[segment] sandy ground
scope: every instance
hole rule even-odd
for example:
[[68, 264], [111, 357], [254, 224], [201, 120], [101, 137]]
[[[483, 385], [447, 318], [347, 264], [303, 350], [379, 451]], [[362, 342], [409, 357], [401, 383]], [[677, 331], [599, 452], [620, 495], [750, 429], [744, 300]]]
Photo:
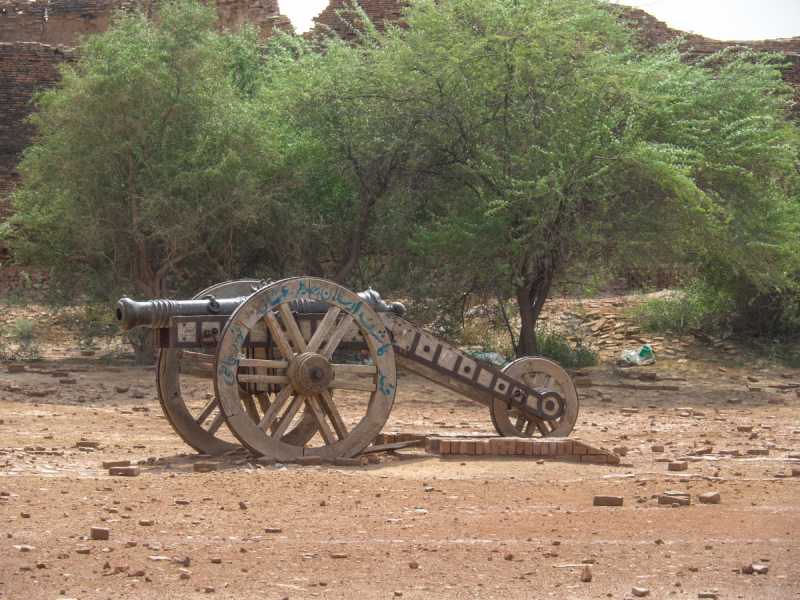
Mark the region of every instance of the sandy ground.
[[[619, 467], [506, 457], [402, 460], [383, 454], [380, 464], [349, 468], [284, 465], [261, 468], [246, 453], [224, 457], [219, 473], [194, 473], [195, 452], [183, 444], [160, 413], [152, 369], [103, 363], [97, 357], [81, 358], [66, 343], [34, 366], [42, 373], [0, 374], [0, 475], [0, 595], [10, 598], [384, 598], [634, 598], [633, 588], [649, 589], [649, 597], [787, 598], [800, 597], [800, 567], [798, 563], [800, 477], [790, 476], [800, 465], [800, 427], [797, 395], [768, 387], [795, 380], [786, 369], [728, 362], [701, 346], [686, 349], [697, 358], [674, 357], [647, 368], [681, 389], [676, 392], [600, 387], [633, 382], [611, 367], [608, 355], [589, 373], [594, 386], [581, 389], [581, 409], [573, 436], [593, 445], [628, 450]], [[384, 429], [468, 435], [493, 433], [488, 410], [412, 376], [402, 375], [393, 412]], [[111, 477], [100, 467], [107, 460], [145, 461], [137, 478]], [[654, 496], [670, 490], [690, 493], [690, 507], [659, 506]], [[593, 507], [593, 495], [623, 496], [623, 507]], [[666, 459], [689, 456], [689, 470], [670, 473]], [[109, 540], [88, 540], [91, 526], [110, 529]], [[206, 389], [199, 383], [190, 397], [195, 409], [203, 405]], [[700, 504], [698, 494], [719, 491], [720, 504]], [[740, 573], [749, 564], [769, 567], [765, 575]], [[52, 371], [67, 371], [76, 384], [60, 384]], [[93, 452], [75, 447], [81, 439], [101, 443]], [[344, 405], [345, 420], [359, 419], [356, 407]], [[30, 397], [30, 390], [55, 389], [46, 397]], [[580, 581], [586, 564], [592, 572], [592, 582]], [[749, 449], [769, 449], [769, 455], [746, 455]], [[640, 412], [624, 416], [619, 410], [635, 406]], [[712, 454], [688, 456], [710, 445]], [[121, 384], [131, 386], [125, 394], [114, 391]], [[741, 458], [719, 453], [739, 449]], [[752, 432], [739, 432], [737, 426], [752, 426]]]

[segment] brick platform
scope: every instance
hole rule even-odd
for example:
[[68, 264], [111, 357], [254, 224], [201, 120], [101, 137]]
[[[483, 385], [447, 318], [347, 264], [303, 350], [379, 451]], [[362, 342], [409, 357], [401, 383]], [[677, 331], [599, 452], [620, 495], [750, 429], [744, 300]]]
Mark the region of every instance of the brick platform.
[[609, 451], [596, 448], [579, 441], [568, 438], [551, 438], [543, 439], [494, 437], [490, 438], [459, 438], [429, 437], [426, 447], [430, 452], [445, 455], [472, 455], [513, 456], [536, 458], [546, 457], [583, 462], [615, 464], [620, 464], [620, 458]]
[[614, 464], [620, 464], [620, 457], [609, 451], [593, 447], [572, 438], [507, 438], [491, 436], [450, 437], [432, 433], [418, 433], [396, 432], [396, 433], [380, 433], [372, 444], [381, 445], [402, 442], [415, 441], [417, 446], [424, 447], [432, 454], [472, 456], [515, 456], [539, 459], [545, 457], [582, 462]]

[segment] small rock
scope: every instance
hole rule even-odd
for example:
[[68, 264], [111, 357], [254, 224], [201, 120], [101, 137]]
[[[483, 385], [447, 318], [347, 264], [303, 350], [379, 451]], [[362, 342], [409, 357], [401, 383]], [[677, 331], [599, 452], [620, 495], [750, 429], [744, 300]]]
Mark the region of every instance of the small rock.
[[195, 462], [194, 465], [194, 471], [196, 472], [205, 473], [213, 471], [218, 471], [220, 467], [220, 462]]
[[655, 540], [655, 544], [658, 545], [663, 545], [664, 543], [664, 541], [663, 540], [659, 538], [660, 539]]
[[369, 464], [380, 464], [381, 460], [378, 456], [370, 455], [367, 458], [368, 465]]
[[635, 588], [632, 588], [632, 594], [637, 597], [645, 597], [649, 595], [650, 594], [650, 590], [646, 588], [633, 587]]
[[718, 597], [716, 593], [712, 592], [699, 592], [698, 594], [698, 598], [705, 599], [709, 599], [716, 600]]
[[267, 527], [263, 530], [267, 533], [273, 533], [273, 534], [282, 532], [282, 528], [277, 528]]
[[728, 400], [727, 398], [727, 403], [732, 404], [737, 404], [741, 402], [742, 401], [738, 398], [729, 398]]
[[139, 520], [139, 522], [138, 522], [140, 526], [150, 526], [154, 525], [154, 520]]
[[719, 492], [708, 492], [699, 496], [699, 500], [701, 503], [716, 504], [720, 503], [721, 499]]
[[755, 567], [751, 564], [749, 564], [742, 567], [741, 568], [741, 573], [744, 574], [748, 574], [746, 575], [753, 574], [755, 571]]
[[769, 570], [769, 566], [765, 565], [754, 565], [753, 568], [756, 574], [762, 575], [766, 575], [767, 574]]
[[334, 559], [347, 559], [350, 555], [346, 553], [334, 553], [336, 554], [331, 554], [331, 558]]
[[662, 453], [665, 451], [665, 447], [662, 445], [655, 445], [651, 447], [651, 451], [655, 453]]
[[589, 565], [586, 565], [583, 569], [581, 575], [581, 581], [584, 582], [591, 582], [593, 577], [591, 569]]
[[94, 540], [108, 540], [110, 535], [110, 530], [106, 528], [91, 527], [90, 534], [90, 538]]
[[247, 504], [243, 501], [240, 501], [239, 504], [240, 509], [243, 510], [247, 510], [248, 508]]
[[395, 590], [394, 592], [394, 596], [397, 597], [401, 597], [403, 596], [403, 592], [398, 590]]
[[510, 553], [504, 556], [504, 559], [507, 561], [512, 561], [514, 558], [514, 554]]
[[673, 461], [668, 464], [668, 471], [683, 471], [688, 469], [688, 461]]
[[258, 465], [265, 466], [273, 466], [276, 464], [276, 460], [277, 459], [269, 457], [263, 456], [258, 458], [256, 462]]
[[417, 569], [419, 568], [419, 564], [415, 561], [411, 561], [410, 563], [409, 561], [409, 568], [413, 569]]
[[210, 586], [207, 586], [203, 588], [203, 589], [205, 593], [213, 593], [215, 592], [215, 588]]
[[432, 492], [434, 491], [434, 487], [429, 486], [424, 488], [424, 492]]
[[218, 557], [213, 557], [215, 558], [211, 558], [211, 563], [214, 564], [220, 564], [222, 563], [222, 559]]
[[737, 425], [737, 431], [740, 432], [748, 432], [748, 433], [752, 431], [753, 427], [752, 425], [746, 426], [739, 425], [738, 427]]
[[119, 393], [125, 393], [130, 389], [130, 385], [128, 384], [123, 384], [116, 386], [116, 392]]
[[325, 500], [321, 500], [319, 503], [320, 508], [321, 507], [325, 507], [327, 504]]

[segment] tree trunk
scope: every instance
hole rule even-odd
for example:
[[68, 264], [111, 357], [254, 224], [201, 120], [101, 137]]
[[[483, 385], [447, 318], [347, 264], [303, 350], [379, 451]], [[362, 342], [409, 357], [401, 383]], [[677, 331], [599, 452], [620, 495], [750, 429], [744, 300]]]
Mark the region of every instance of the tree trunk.
[[516, 287], [516, 293], [521, 320], [521, 324], [516, 352], [517, 359], [526, 356], [534, 356], [538, 355], [538, 350], [535, 330], [537, 317], [533, 312], [533, 308], [529, 298], [529, 290], [527, 286], [521, 285]]
[[537, 356], [539, 352], [536, 337], [536, 326], [539, 316], [548, 297], [553, 279], [553, 269], [544, 267], [535, 277], [531, 278], [531, 283], [517, 286], [516, 295], [520, 314], [521, 324], [519, 336], [519, 342], [516, 349], [517, 358], [528, 356]]

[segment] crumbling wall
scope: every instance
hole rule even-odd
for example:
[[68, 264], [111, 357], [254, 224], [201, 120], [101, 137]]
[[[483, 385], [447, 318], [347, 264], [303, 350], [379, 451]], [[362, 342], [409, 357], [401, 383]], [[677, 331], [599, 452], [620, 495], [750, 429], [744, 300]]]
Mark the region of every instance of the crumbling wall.
[[689, 51], [697, 55], [708, 55], [732, 46], [744, 46], [760, 52], [784, 53], [787, 65], [780, 68], [784, 80], [795, 88], [795, 104], [792, 111], [800, 118], [800, 37], [755, 41], [721, 41], [694, 34], [687, 34], [682, 31], [670, 28], [666, 24], [640, 9], [626, 9], [623, 13], [623, 18], [628, 19], [633, 27], [639, 31], [639, 37], [646, 47], [653, 46], [667, 42], [681, 35], [685, 35], [685, 40], [679, 47], [685, 51]]
[[[145, 0], [138, 3], [127, 0], [0, 0], [0, 42], [33, 41], [53, 45], [63, 44], [70, 46], [78, 45], [80, 37], [104, 32], [109, 26], [113, 13], [120, 9], [127, 10], [141, 4], [150, 12], [155, 0]], [[246, 20], [254, 24], [260, 31], [265, 38], [276, 28], [289, 32], [294, 31], [288, 18], [280, 14], [277, 0], [217, 0], [216, 4], [220, 27], [235, 30]]]
[[[343, 39], [350, 40], [354, 39], [359, 31], [363, 29], [362, 25], [349, 15], [345, 15], [344, 21], [335, 12], [345, 10], [345, 4], [349, 7], [352, 0], [330, 0], [329, 4], [322, 13], [313, 19], [315, 27], [308, 35], [324, 34], [331, 30]], [[385, 22], [395, 23], [400, 21], [402, 9], [411, 3], [407, 0], [357, 0], [357, 4], [364, 10], [371, 22], [375, 24], [379, 30], [383, 30]]]

